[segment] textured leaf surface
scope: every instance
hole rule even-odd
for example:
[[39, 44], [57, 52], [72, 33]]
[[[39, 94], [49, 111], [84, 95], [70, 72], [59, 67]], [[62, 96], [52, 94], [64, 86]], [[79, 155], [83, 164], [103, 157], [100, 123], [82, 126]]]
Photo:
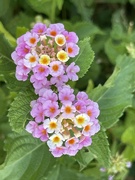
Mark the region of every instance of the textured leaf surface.
[[103, 86], [100, 86], [95, 89], [89, 94], [92, 99], [98, 102], [100, 110], [100, 114], [99, 119], [102, 123], [105, 128], [108, 128], [114, 125], [119, 119], [123, 113], [126, 108], [131, 106], [132, 104], [132, 100], [133, 96], [132, 92], [134, 91], [135, 87], [135, 60], [129, 57], [125, 56], [121, 56], [117, 59], [116, 63], [117, 62], [114, 72]]
[[92, 153], [97, 159], [101, 166], [102, 165], [104, 167], [109, 167], [110, 163], [110, 159], [111, 155], [109, 147], [109, 143], [108, 142], [106, 133], [101, 129], [100, 132], [99, 131], [96, 135], [95, 134], [92, 138], [93, 141], [91, 146], [87, 148], [92, 152]]
[[26, 179], [33, 180], [37, 180], [42, 179], [43, 175], [47, 176], [47, 174], [53, 166], [56, 160], [53, 157], [50, 153], [45, 143], [42, 143], [35, 138], [34, 138], [30, 135], [29, 135], [25, 132], [20, 135], [16, 134], [11, 134], [6, 143], [6, 144], [5, 148], [8, 153], [7, 157], [4, 164], [0, 167], [0, 176], [1, 180], [22, 180]]
[[34, 93], [31, 92], [33, 91], [23, 91], [25, 92], [20, 92], [11, 105], [11, 107], [10, 107], [8, 115], [11, 127], [13, 128], [11, 129], [17, 132], [21, 132], [23, 129], [25, 125], [25, 123], [29, 115], [31, 109], [30, 107], [30, 103], [34, 98], [35, 97]]
[[[79, 71], [78, 75], [80, 78], [84, 76], [90, 67], [93, 61], [94, 57], [94, 53], [92, 49], [91, 50], [90, 41], [89, 43], [90, 39], [89, 38], [85, 38], [85, 39], [79, 42], [78, 45], [80, 47], [80, 51], [77, 57], [73, 58], [72, 61], [76, 63], [80, 68], [80, 73]], [[69, 62], [71, 62], [70, 60]]]

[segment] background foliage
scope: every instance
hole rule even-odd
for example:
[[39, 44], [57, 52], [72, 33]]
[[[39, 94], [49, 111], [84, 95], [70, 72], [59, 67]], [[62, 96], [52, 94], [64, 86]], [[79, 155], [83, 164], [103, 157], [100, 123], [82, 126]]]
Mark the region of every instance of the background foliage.
[[[114, 175], [114, 179], [124, 179], [135, 178], [135, 140], [134, 136], [135, 128], [135, 34], [135, 17], [134, 13], [135, 9], [135, 0], [42, 0], [1, 0], [0, 3], [0, 165], [0, 176], [1, 180], [22, 180], [26, 179], [33, 180], [46, 180], [69, 180], [89, 180], [108, 179], [109, 175]], [[65, 156], [60, 158], [53, 158], [46, 145], [25, 132], [24, 128], [30, 115], [29, 114], [30, 109], [29, 104], [33, 97], [33, 91], [29, 82], [20, 82], [15, 79], [15, 66], [11, 58], [11, 53], [14, 49], [16, 45], [16, 38], [29, 30], [35, 22], [42, 22], [47, 24], [59, 22], [63, 23], [68, 31], [75, 31], [79, 37], [80, 55], [73, 59], [81, 68], [79, 75], [80, 79], [75, 83], [71, 84], [74, 89], [86, 91], [91, 99], [98, 102], [101, 112], [99, 118], [101, 126], [101, 131], [93, 137], [93, 142], [91, 146], [82, 150], [74, 157]], [[130, 169], [124, 168], [124, 170], [119, 169], [120, 165], [117, 156], [122, 157], [126, 162], [131, 161], [133, 166]], [[107, 172], [100, 172], [101, 167], [107, 168]], [[114, 173], [114, 169], [118, 171]]]

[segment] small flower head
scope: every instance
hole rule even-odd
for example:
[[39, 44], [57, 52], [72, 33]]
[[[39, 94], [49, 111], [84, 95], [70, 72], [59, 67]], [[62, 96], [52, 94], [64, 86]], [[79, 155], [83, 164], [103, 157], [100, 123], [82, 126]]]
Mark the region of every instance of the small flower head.
[[61, 76], [59, 75], [63, 74], [64, 69], [63, 66], [60, 61], [54, 61], [50, 63], [50, 74], [54, 77]]
[[24, 61], [24, 65], [29, 68], [31, 68], [35, 67], [38, 63], [38, 55], [36, 53], [30, 54], [32, 53], [28, 53], [25, 57]]
[[60, 35], [56, 35], [55, 37], [55, 41], [57, 45], [61, 47], [62, 46], [64, 46], [66, 42], [65, 36], [61, 34]]
[[67, 52], [63, 51], [65, 50], [60, 50], [57, 54], [57, 59], [61, 61], [61, 62], [65, 62], [64, 63], [68, 61], [69, 59]]
[[89, 123], [90, 119], [88, 115], [86, 114], [80, 114], [76, 116], [75, 121], [75, 125], [79, 128], [84, 127]]
[[73, 118], [74, 116], [74, 114], [76, 111], [75, 107], [70, 103], [71, 104], [66, 104], [61, 107], [62, 116], [65, 118]]
[[73, 61], [66, 69], [67, 75], [69, 79], [73, 81], [77, 81], [78, 80], [78, 76], [75, 74], [80, 71], [80, 70], [79, 66], [75, 65], [75, 64]]
[[61, 134], [57, 133], [59, 134], [54, 134], [48, 139], [50, 139], [47, 143], [50, 148], [51, 149], [55, 149], [57, 147], [61, 147], [63, 143], [64, 138], [63, 138]]
[[57, 132], [59, 130], [60, 126], [60, 124], [58, 124], [57, 119], [53, 118], [49, 119], [46, 119], [43, 124], [44, 128], [48, 130], [46, 131], [49, 133]]
[[40, 64], [45, 65], [49, 65], [50, 63], [50, 57], [49, 56], [44, 54], [45, 55], [41, 55], [39, 61]]
[[46, 32], [47, 28], [45, 24], [41, 23], [36, 23], [31, 31], [31, 32], [39, 34], [44, 34]]
[[35, 47], [36, 46], [38, 41], [39, 41], [39, 38], [37, 34], [36, 33], [32, 33], [28, 32], [24, 35], [24, 40], [27, 45], [31, 47]]
[[79, 49], [78, 45], [77, 45], [73, 43], [68, 43], [67, 46], [67, 52], [69, 57], [76, 57], [74, 56], [78, 55], [79, 51]]

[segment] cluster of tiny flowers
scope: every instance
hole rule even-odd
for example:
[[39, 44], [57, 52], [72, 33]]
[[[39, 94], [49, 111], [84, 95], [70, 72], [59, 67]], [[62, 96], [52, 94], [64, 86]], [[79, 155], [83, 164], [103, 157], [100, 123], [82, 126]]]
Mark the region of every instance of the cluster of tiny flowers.
[[38, 138], [42, 141], [47, 143], [50, 150], [54, 157], [59, 157], [66, 154], [73, 156], [82, 148], [91, 145], [92, 141], [91, 137], [100, 130], [100, 126], [98, 120], [99, 112], [99, 108], [97, 103], [90, 100], [85, 92], [80, 92], [76, 95], [74, 95], [74, 90], [70, 86], [66, 84], [69, 80], [72, 81], [77, 81], [78, 79], [77, 73], [80, 71], [80, 67], [73, 62], [67, 65], [66, 62], [71, 58], [75, 57], [79, 52], [79, 48], [77, 44], [78, 40], [77, 35], [73, 32], [69, 32], [65, 30], [63, 24], [59, 23], [55, 24], [52, 24], [47, 28], [45, 24], [41, 23], [37, 23], [30, 32], [28, 32], [17, 39], [17, 46], [15, 50], [11, 55], [16, 65], [16, 79], [24, 81], [30, 77], [30, 81], [33, 85], [35, 92], [38, 96], [38, 99], [31, 102], [31, 111], [30, 113], [33, 119], [34, 120], [30, 120], [25, 129], [34, 136], [32, 137]]
[[[46, 87], [53, 84], [56, 84], [56, 86], [61, 86], [69, 80], [75, 81], [78, 80], [78, 76], [76, 74], [80, 70], [78, 66], [75, 65], [75, 63], [71, 63], [69, 66], [65, 66], [65, 62], [66, 62], [71, 58], [75, 57], [79, 52], [79, 48], [77, 44], [78, 40], [77, 35], [73, 32], [69, 32], [64, 29], [64, 25], [60, 23], [52, 24], [47, 28], [45, 24], [41, 23], [37, 23], [30, 32], [27, 32], [23, 35], [17, 39], [17, 46], [15, 50], [11, 55], [13, 60], [16, 65], [16, 77], [18, 80], [27, 81], [30, 71], [32, 75], [30, 80], [33, 84], [35, 89], [37, 89], [37, 85], [40, 88], [46, 84]], [[49, 78], [49, 83], [48, 81]]]

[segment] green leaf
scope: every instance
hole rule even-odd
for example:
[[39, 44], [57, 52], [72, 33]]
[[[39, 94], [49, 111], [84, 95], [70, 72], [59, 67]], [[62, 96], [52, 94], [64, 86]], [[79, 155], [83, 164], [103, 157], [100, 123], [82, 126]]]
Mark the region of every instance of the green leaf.
[[0, 118], [5, 114], [7, 107], [7, 102], [6, 95], [3, 91], [1, 87], [0, 89]]
[[12, 53], [14, 49], [13, 48], [9, 43], [8, 41], [3, 34], [0, 33], [0, 55], [4, 55], [6, 57], [11, 58], [11, 53]]
[[7, 156], [5, 162], [0, 168], [0, 176], [2, 180], [22, 180], [26, 179], [33, 180], [31, 179], [38, 180], [43, 178], [43, 176], [47, 176], [48, 172], [52, 169], [53, 166], [56, 161], [50, 153], [46, 144], [37, 139], [32, 137], [32, 136], [25, 132], [24, 132], [20, 134], [22, 135], [14, 134], [16, 133], [10, 135], [6, 142], [5, 148], [7, 152]]
[[[49, 173], [49, 174], [48, 176], [43, 178], [42, 180], [46, 180], [44, 179], [51, 180], [70, 180], [68, 179], [73, 180], [83, 180], [81, 179], [86, 180], [90, 180], [90, 177], [87, 177], [81, 173], [79, 173], [75, 171], [72, 169], [70, 169], [64, 166], [61, 166], [57, 164], [58, 165], [53, 166], [53, 167]], [[92, 178], [91, 180], [93, 180]]]
[[16, 34], [17, 38], [26, 33], [28, 30], [26, 27], [17, 27]]
[[6, 30], [1, 22], [0, 23], [0, 33], [3, 33], [6, 39], [10, 44], [10, 45], [14, 47], [16, 45], [16, 41], [14, 37]]
[[135, 146], [135, 137], [134, 139], [135, 126], [132, 126], [128, 127], [122, 135], [121, 139], [123, 143], [129, 144]]
[[135, 87], [135, 60], [130, 57], [124, 55], [118, 57], [115, 69], [113, 73], [104, 85], [105, 86], [100, 86], [94, 89], [88, 96], [99, 104], [100, 112], [99, 120], [100, 120], [105, 128], [109, 128], [115, 124], [119, 119], [122, 115], [126, 108], [131, 106], [132, 104], [133, 95], [132, 92], [134, 91]]
[[80, 47], [80, 51], [77, 57], [73, 58], [72, 61], [76, 63], [80, 68], [80, 73], [79, 71], [78, 75], [81, 79], [86, 73], [90, 67], [93, 61], [94, 57], [94, 52], [92, 50], [89, 42], [90, 40], [89, 38], [85, 38], [85, 39], [79, 42], [78, 45]]
[[101, 166], [108, 168], [110, 164], [111, 152], [110, 154], [109, 144], [108, 142], [106, 133], [101, 129], [99, 132], [92, 137], [92, 145], [88, 147], [88, 149], [97, 159]]
[[57, 8], [60, 10], [61, 10], [63, 4], [63, 0], [40, 0], [40, 2], [31, 0], [26, 1], [28, 2], [28, 3], [36, 12], [41, 13], [48, 15], [48, 16], [51, 20], [53, 23], [55, 19], [55, 16]]
[[87, 167], [90, 162], [94, 159], [94, 156], [90, 151], [86, 152], [85, 149], [83, 149], [79, 151], [75, 157], [76, 161], [79, 163], [80, 167], [80, 171]]
[[75, 24], [72, 28], [74, 27], [74, 31], [76, 32], [79, 37], [80, 40], [81, 38], [81, 40], [87, 37], [89, 37], [93, 38], [94, 35], [98, 34], [102, 35], [104, 33], [98, 28], [100, 27], [98, 27], [92, 23], [90, 22], [79, 22]]
[[13, 131], [20, 132], [22, 131], [25, 125], [26, 121], [27, 119], [28, 121], [29, 114], [31, 109], [30, 106], [30, 102], [34, 99], [35, 95], [32, 91], [28, 90], [30, 91], [26, 91], [20, 92], [11, 105], [11, 107], [10, 107], [8, 115], [10, 123], [11, 126]]
[[0, 3], [0, 17], [4, 15], [7, 11], [9, 7], [10, 3], [10, 0], [1, 0]]

